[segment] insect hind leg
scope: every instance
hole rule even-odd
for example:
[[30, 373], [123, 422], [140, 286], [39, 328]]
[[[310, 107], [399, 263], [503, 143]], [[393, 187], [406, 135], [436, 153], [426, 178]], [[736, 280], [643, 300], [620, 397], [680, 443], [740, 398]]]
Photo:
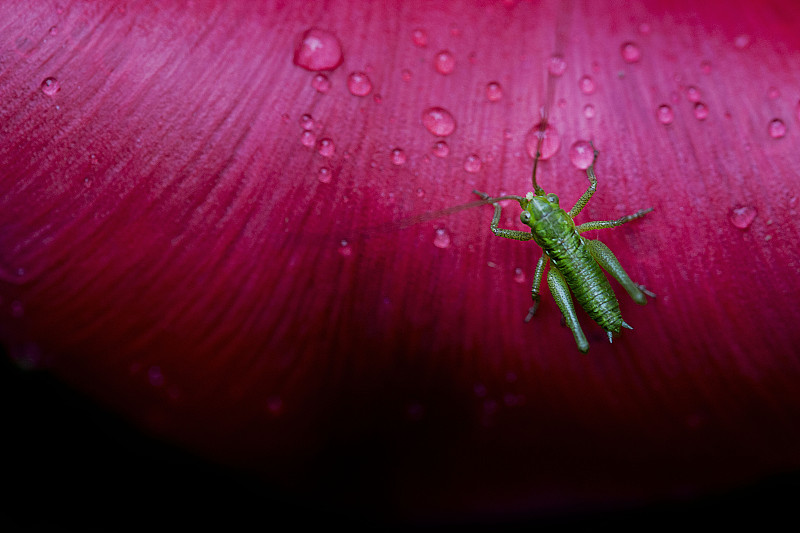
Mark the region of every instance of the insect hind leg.
[[566, 280], [558, 269], [553, 265], [548, 272], [547, 280], [550, 290], [557, 304], [563, 315], [568, 326], [572, 330], [578, 349], [585, 354], [589, 348], [589, 344], [584, 334], [578, 321], [574, 306]]
[[655, 294], [649, 291], [643, 286], [633, 282], [611, 250], [603, 243], [599, 241], [586, 239], [584, 237], [583, 242], [590, 253], [601, 267], [619, 282], [637, 304], [644, 305], [648, 302], [646, 296], [655, 297]]

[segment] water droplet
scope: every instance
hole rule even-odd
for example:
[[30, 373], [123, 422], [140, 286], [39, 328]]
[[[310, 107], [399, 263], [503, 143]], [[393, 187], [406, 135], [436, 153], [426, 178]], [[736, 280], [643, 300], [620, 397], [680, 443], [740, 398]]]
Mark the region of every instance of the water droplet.
[[569, 150], [569, 157], [574, 166], [582, 170], [587, 169], [592, 163], [594, 155], [594, 151], [589, 141], [579, 140], [572, 144]]
[[466, 157], [464, 164], [464, 168], [467, 172], [472, 173], [476, 173], [480, 171], [482, 164], [480, 157], [476, 154], [471, 154]]
[[49, 34], [52, 36], [53, 36], [57, 35], [58, 31], [56, 26], [52, 26], [49, 30]]
[[423, 124], [429, 132], [438, 137], [446, 137], [453, 133], [456, 126], [456, 122], [452, 114], [444, 108], [438, 107], [432, 107], [423, 111], [422, 118]]
[[349, 91], [356, 96], [367, 96], [372, 90], [372, 85], [370, 80], [366, 73], [362, 72], [352, 72], [348, 77], [347, 83]]
[[318, 174], [318, 180], [322, 183], [330, 183], [332, 178], [332, 173], [330, 168], [324, 166], [319, 169]]
[[403, 150], [399, 148], [394, 148], [391, 153], [391, 159], [393, 164], [398, 166], [402, 165], [406, 162], [407, 158], [406, 154]]
[[700, 68], [703, 73], [707, 75], [711, 73], [712, 67], [712, 63], [708, 60], [702, 60], [700, 64]]
[[299, 120], [299, 123], [303, 130], [313, 130], [315, 125], [314, 119], [311, 115], [306, 113], [301, 116]]
[[304, 146], [311, 147], [315, 145], [316, 141], [316, 134], [308, 130], [304, 130], [301, 136], [301, 142]]
[[560, 77], [565, 72], [566, 68], [566, 63], [562, 56], [556, 55], [552, 55], [549, 60], [547, 66], [549, 74], [555, 77]]
[[737, 49], [742, 49], [746, 47], [750, 44], [751, 40], [750, 36], [746, 34], [739, 34], [735, 39], [734, 43]]
[[729, 219], [734, 226], [741, 229], [745, 229], [749, 227], [757, 216], [757, 210], [751, 206], [742, 206], [732, 209], [729, 215]]
[[639, 24], [638, 29], [641, 34], [646, 35], [650, 33], [651, 32], [651, 28], [650, 24], [646, 22], [643, 22]]
[[709, 113], [708, 107], [702, 102], [697, 102], [694, 107], [694, 113], [695, 117], [699, 120], [705, 120]]
[[768, 98], [774, 100], [779, 98], [781, 94], [780, 90], [776, 87], [773, 86], [768, 88]]
[[667, 125], [671, 124], [674, 119], [674, 114], [672, 109], [669, 105], [663, 104], [657, 108], [657, 113], [656, 111], [657, 118], [662, 124]]
[[412, 78], [412, 72], [408, 69], [403, 69], [401, 72], [401, 79], [405, 82], [409, 82]]
[[686, 87], [686, 93], [687, 99], [691, 102], [699, 102], [701, 97], [699, 89], [693, 86]]
[[628, 63], [634, 63], [638, 62], [641, 58], [641, 51], [639, 47], [635, 43], [631, 42], [625, 42], [621, 47], [621, 53], [624, 60]]
[[332, 70], [338, 67], [343, 61], [343, 57], [341, 45], [338, 39], [333, 33], [316, 28], [311, 28], [303, 33], [300, 43], [296, 47], [293, 60], [294, 64], [310, 71]]
[[165, 379], [161, 370], [159, 366], [155, 366], [148, 367], [147, 375], [148, 381], [152, 386], [156, 387], [160, 387], [164, 385]]
[[334, 155], [335, 151], [335, 145], [331, 139], [327, 138], [324, 138], [319, 141], [318, 146], [318, 153], [325, 157], [330, 157]]
[[435, 232], [433, 243], [437, 248], [443, 249], [448, 247], [451, 243], [451, 239], [449, 235], [445, 229], [439, 227]]
[[348, 257], [352, 255], [352, 249], [348, 241], [344, 239], [340, 241], [338, 251], [339, 254], [344, 257]]
[[425, 193], [425, 191], [421, 188], [417, 188], [416, 191], [416, 196], [420, 198], [424, 197]]
[[787, 129], [785, 123], [780, 119], [776, 118], [771, 121], [768, 126], [769, 135], [773, 138], [778, 139], [784, 137]]
[[453, 72], [455, 64], [455, 59], [451, 52], [447, 50], [443, 50], [436, 54], [434, 60], [434, 64], [436, 71], [443, 75], [447, 75]]
[[519, 267], [516, 267], [514, 273], [514, 281], [518, 283], [524, 283], [525, 281], [525, 275], [523, 269]]
[[587, 119], [591, 119], [595, 117], [596, 111], [594, 105], [590, 104], [588, 104], [583, 108], [584, 115]]
[[541, 160], [547, 160], [557, 152], [560, 147], [560, 137], [556, 129], [551, 123], [547, 123], [546, 128], [541, 132], [541, 123], [537, 123], [527, 134], [526, 139], [526, 148], [529, 155], [535, 159], [537, 149], [538, 141], [540, 137], [542, 138], [541, 155]]
[[586, 75], [581, 77], [578, 83], [580, 89], [583, 94], [589, 95], [594, 93], [596, 88], [593, 80], [590, 76]]
[[376, 104], [380, 104], [382, 101], [382, 95], [378, 93], [377, 93], [373, 96], [373, 100]]
[[414, 29], [412, 33], [412, 40], [415, 46], [419, 47], [423, 47], [427, 46], [428, 42], [428, 35], [426, 31], [422, 29]]
[[41, 89], [44, 94], [50, 96], [54, 96], [60, 89], [60, 84], [56, 78], [52, 77], [47, 77], [41, 84]]
[[487, 84], [486, 91], [486, 95], [488, 100], [492, 102], [496, 102], [502, 98], [502, 89], [501, 85], [497, 82], [494, 81]]
[[449, 146], [445, 141], [437, 141], [433, 146], [433, 153], [438, 157], [443, 158], [448, 156], [450, 151]]
[[329, 79], [326, 75], [322, 74], [316, 74], [312, 79], [311, 84], [314, 89], [323, 94], [328, 93], [331, 87], [331, 83]]

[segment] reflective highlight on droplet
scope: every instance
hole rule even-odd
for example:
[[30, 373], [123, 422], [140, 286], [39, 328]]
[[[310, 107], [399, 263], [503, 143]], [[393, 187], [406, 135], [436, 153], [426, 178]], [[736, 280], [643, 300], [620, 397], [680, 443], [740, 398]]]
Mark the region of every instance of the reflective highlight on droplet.
[[391, 153], [391, 159], [393, 164], [398, 166], [402, 165], [406, 162], [407, 158], [406, 154], [403, 150], [399, 148], [394, 148]]
[[450, 245], [451, 241], [450, 236], [445, 229], [439, 227], [435, 232], [433, 243], [435, 247], [442, 249], [446, 248]]
[[587, 119], [591, 119], [595, 117], [596, 113], [596, 112], [595, 108], [593, 104], [588, 104], [583, 108], [584, 115]]
[[341, 44], [336, 36], [332, 33], [328, 31], [316, 28], [312, 28], [303, 33], [300, 43], [296, 47], [293, 60], [294, 64], [310, 71], [332, 70], [338, 67], [343, 61], [343, 57]]
[[708, 116], [709, 112], [708, 108], [705, 104], [701, 102], [697, 102], [694, 107], [694, 113], [695, 117], [699, 120], [705, 120]]
[[467, 172], [471, 173], [475, 173], [479, 172], [482, 166], [482, 162], [480, 158], [477, 154], [471, 154], [466, 157], [464, 164], [464, 168]]
[[311, 84], [314, 89], [323, 94], [328, 93], [331, 87], [331, 83], [329, 79], [326, 75], [322, 74], [316, 74], [312, 79]]
[[699, 89], [693, 86], [686, 87], [686, 93], [687, 99], [691, 102], [699, 102], [701, 97]]
[[348, 89], [354, 96], [367, 96], [372, 90], [372, 83], [366, 73], [362, 72], [353, 72], [349, 74], [347, 82]]
[[572, 144], [569, 150], [569, 158], [573, 165], [582, 170], [587, 169], [592, 164], [594, 151], [589, 141], [583, 140], [579, 140]]
[[432, 150], [435, 156], [442, 158], [448, 157], [450, 149], [448, 144], [444, 141], [437, 141], [433, 146]]
[[330, 168], [326, 167], [321, 167], [318, 172], [318, 180], [322, 183], [330, 183], [332, 178], [332, 173]]
[[540, 137], [542, 138], [541, 155], [541, 160], [547, 160], [557, 152], [560, 147], [560, 137], [556, 129], [551, 123], [547, 123], [544, 131], [541, 131], [542, 124], [538, 123], [526, 134], [526, 148], [529, 155], [534, 159], [536, 155], [538, 142]]
[[578, 85], [580, 89], [583, 94], [589, 95], [594, 93], [596, 88], [594, 81], [590, 76], [586, 75], [579, 79]]
[[768, 126], [768, 130], [769, 134], [772, 138], [777, 139], [784, 137], [786, 133], [787, 129], [785, 123], [780, 119], [776, 118], [771, 121]]
[[60, 84], [56, 78], [52, 77], [47, 77], [41, 84], [41, 90], [44, 94], [48, 96], [52, 96], [59, 92], [60, 88]]
[[412, 32], [412, 41], [416, 47], [423, 47], [427, 46], [428, 42], [428, 35], [426, 31], [422, 29], [414, 29]]
[[447, 110], [441, 107], [432, 107], [423, 111], [422, 118], [423, 124], [429, 132], [438, 137], [445, 137], [452, 134], [456, 127], [456, 122], [452, 114]]
[[335, 151], [335, 145], [331, 139], [327, 138], [324, 138], [319, 141], [318, 146], [318, 153], [325, 157], [330, 157], [334, 155]]
[[566, 68], [566, 62], [563, 57], [557, 55], [553, 55], [549, 60], [547, 65], [548, 71], [552, 76], [556, 77], [560, 77], [565, 72]]
[[668, 125], [672, 123], [674, 119], [674, 113], [672, 109], [669, 105], [664, 104], [658, 107], [656, 111], [656, 114], [658, 121], [665, 125]]
[[501, 85], [497, 82], [494, 81], [487, 84], [486, 91], [486, 95], [488, 100], [492, 102], [496, 102], [502, 98], [502, 89]]
[[447, 75], [453, 72], [455, 65], [455, 59], [451, 52], [447, 50], [442, 50], [435, 55], [434, 60], [434, 66], [437, 72], [444, 75]]
[[621, 54], [624, 60], [629, 63], [633, 63], [638, 62], [641, 58], [641, 51], [639, 47], [635, 43], [631, 42], [625, 42], [621, 47]]
[[736, 227], [742, 229], [747, 229], [753, 222], [757, 215], [757, 210], [751, 206], [742, 206], [733, 208], [729, 214], [729, 221]]

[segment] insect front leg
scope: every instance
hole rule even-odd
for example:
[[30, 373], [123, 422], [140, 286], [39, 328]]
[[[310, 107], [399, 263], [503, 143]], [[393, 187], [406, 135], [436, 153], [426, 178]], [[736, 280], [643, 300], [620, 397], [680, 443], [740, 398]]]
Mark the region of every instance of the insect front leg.
[[535, 314], [540, 302], [540, 288], [544, 271], [549, 261], [549, 256], [543, 253], [537, 263], [532, 286], [531, 295], [532, 293], [533, 304], [528, 313], [524, 321], [529, 322]]
[[[491, 229], [494, 235], [521, 241], [527, 241], [533, 239], [533, 234], [529, 232], [499, 228], [498, 226], [501, 214], [501, 206], [497, 203], [493, 203], [495, 210], [491, 225]], [[488, 194], [474, 190], [472, 192], [485, 200], [491, 200], [491, 198]]]
[[550, 290], [557, 304], [563, 315], [568, 326], [572, 330], [578, 349], [585, 354], [589, 348], [589, 344], [579, 324], [567, 282], [556, 266], [552, 266], [548, 273], [547, 279]]
[[597, 179], [594, 170], [594, 166], [599, 153], [592, 143], [591, 145], [594, 151], [594, 154], [592, 163], [587, 169], [587, 176], [590, 182], [590, 186], [578, 200], [568, 213], [570, 217], [574, 218], [578, 214], [580, 213], [596, 191], [597, 183]]
[[633, 282], [625, 271], [616, 257], [610, 249], [602, 242], [595, 240], [590, 240], [583, 238], [583, 242], [591, 254], [597, 262], [603, 269], [614, 277], [625, 289], [634, 301], [641, 306], [647, 303], [646, 295], [655, 298], [655, 294], [649, 291], [643, 286]]

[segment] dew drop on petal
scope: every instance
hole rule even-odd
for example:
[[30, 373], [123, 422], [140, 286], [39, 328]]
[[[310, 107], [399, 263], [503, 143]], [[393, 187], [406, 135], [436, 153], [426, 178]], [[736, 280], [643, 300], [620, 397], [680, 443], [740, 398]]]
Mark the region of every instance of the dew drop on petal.
[[634, 63], [638, 62], [641, 58], [641, 51], [639, 47], [635, 43], [631, 42], [625, 42], [621, 47], [621, 53], [624, 60], [628, 63]]
[[320, 73], [316, 75], [312, 78], [311, 84], [314, 89], [323, 94], [328, 93], [331, 87], [331, 83], [329, 79], [326, 75]]
[[296, 47], [293, 60], [294, 64], [310, 71], [332, 70], [338, 67], [342, 63], [343, 59], [341, 44], [336, 36], [332, 33], [328, 31], [316, 28], [311, 28], [303, 33], [300, 43]]
[[566, 68], [566, 62], [562, 56], [558, 55], [552, 55], [549, 60], [547, 67], [549, 72], [551, 76], [556, 77], [560, 77], [565, 72]]
[[442, 50], [435, 55], [434, 60], [434, 65], [437, 72], [444, 75], [447, 75], [453, 72], [455, 64], [455, 59], [451, 52], [447, 50]]
[[583, 109], [584, 115], [587, 119], [591, 119], [595, 117], [596, 112], [595, 108], [593, 104], [586, 104]]
[[437, 141], [433, 146], [432, 150], [433, 150], [434, 155], [438, 157], [443, 158], [448, 157], [450, 149], [448, 144], [444, 141]]
[[757, 216], [757, 210], [751, 206], [741, 206], [732, 209], [729, 215], [730, 222], [736, 227], [741, 229], [745, 229], [749, 227]]
[[569, 157], [571, 162], [579, 169], [584, 170], [588, 168], [592, 163], [594, 151], [589, 141], [579, 140], [572, 144], [569, 150]]
[[482, 166], [482, 162], [480, 158], [477, 154], [471, 154], [466, 157], [464, 164], [464, 168], [467, 172], [471, 173], [475, 173], [479, 172]]
[[393, 164], [398, 166], [402, 165], [406, 162], [407, 158], [406, 154], [403, 150], [399, 148], [394, 148], [391, 153], [391, 159]]
[[519, 267], [516, 267], [514, 273], [514, 281], [518, 283], [524, 283], [525, 281], [525, 275], [523, 269]]
[[353, 72], [348, 75], [347, 85], [350, 92], [356, 96], [367, 96], [372, 90], [372, 83], [366, 73], [362, 72]]
[[658, 121], [665, 125], [668, 125], [672, 123], [674, 119], [674, 113], [672, 109], [669, 105], [663, 104], [657, 108], [656, 114]]
[[332, 178], [332, 173], [330, 168], [324, 166], [319, 169], [318, 174], [318, 180], [322, 183], [330, 183]]
[[441, 228], [436, 229], [433, 242], [434, 246], [441, 249], [447, 248], [450, 244], [451, 240], [450, 236], [445, 229]]
[[41, 84], [41, 89], [44, 94], [48, 96], [54, 96], [60, 89], [60, 84], [56, 78], [52, 77], [46, 77]]
[[496, 102], [502, 98], [502, 89], [501, 85], [497, 82], [494, 81], [487, 84], [486, 91], [486, 95], [488, 100], [492, 102]]
[[313, 130], [315, 125], [314, 119], [310, 114], [306, 113], [301, 116], [299, 122], [303, 130]]
[[423, 124], [429, 132], [438, 137], [445, 137], [451, 135], [455, 129], [456, 122], [452, 114], [444, 108], [438, 107], [431, 107], [423, 111], [422, 118]]
[[352, 248], [348, 241], [344, 239], [340, 241], [338, 251], [339, 254], [344, 257], [348, 257], [352, 255]]
[[420, 198], [424, 197], [425, 193], [424, 189], [420, 188], [417, 188], [416, 191], [416, 196]]
[[319, 141], [318, 146], [318, 153], [325, 157], [330, 157], [334, 155], [335, 151], [335, 145], [331, 139], [327, 138], [324, 138]]
[[784, 137], [787, 129], [785, 123], [780, 119], [776, 118], [771, 121], [768, 126], [769, 135], [773, 138], [778, 139]]
[[579, 79], [578, 85], [582, 93], [588, 95], [595, 93], [595, 84], [593, 79], [590, 76], [586, 75]]
[[551, 123], [547, 123], [546, 128], [541, 132], [541, 123], [538, 123], [526, 134], [526, 148], [529, 155], [535, 159], [537, 149], [538, 141], [541, 135], [542, 140], [541, 155], [541, 160], [546, 160], [553, 156], [560, 148], [560, 137], [557, 130]]
[[697, 102], [694, 107], [694, 113], [695, 117], [699, 120], [705, 120], [709, 113], [708, 107], [702, 102]]
[[734, 43], [737, 49], [741, 49], [745, 48], [750, 44], [751, 38], [748, 34], [739, 34], [735, 39]]
[[311, 147], [315, 145], [316, 141], [316, 134], [308, 130], [304, 130], [301, 136], [301, 142], [304, 146]]
[[699, 102], [701, 97], [699, 89], [693, 86], [686, 87], [686, 95], [687, 99], [691, 102]]
[[423, 47], [427, 46], [428, 42], [428, 35], [426, 31], [420, 28], [412, 30], [412, 41], [416, 47]]
[[772, 100], [775, 100], [779, 98], [781, 94], [780, 90], [776, 87], [773, 86], [768, 88], [768, 98]]

